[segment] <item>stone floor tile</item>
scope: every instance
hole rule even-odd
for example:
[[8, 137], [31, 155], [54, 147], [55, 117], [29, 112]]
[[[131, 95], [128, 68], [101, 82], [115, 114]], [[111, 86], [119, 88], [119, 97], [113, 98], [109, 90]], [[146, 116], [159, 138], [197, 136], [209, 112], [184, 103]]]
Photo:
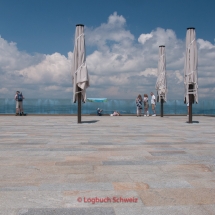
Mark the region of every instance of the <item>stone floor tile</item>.
[[150, 189], [143, 191], [139, 191], [139, 194], [145, 206], [165, 206], [184, 205], [204, 205], [215, 204], [215, 189], [205, 188], [200, 188], [196, 189], [190, 188], [185, 188], [177, 189], [172, 188], [168, 189]]

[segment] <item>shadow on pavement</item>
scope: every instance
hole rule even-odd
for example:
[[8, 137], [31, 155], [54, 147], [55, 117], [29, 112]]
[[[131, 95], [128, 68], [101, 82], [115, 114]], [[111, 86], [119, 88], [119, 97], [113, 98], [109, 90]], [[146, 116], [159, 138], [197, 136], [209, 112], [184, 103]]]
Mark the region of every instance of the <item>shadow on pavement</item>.
[[100, 120], [92, 120], [88, 121], [81, 121], [81, 123], [95, 123], [99, 121]]
[[[195, 123], [199, 123], [199, 121], [191, 121], [193, 122], [189, 124]], [[188, 123], [189, 123], [189, 121], [185, 122]]]

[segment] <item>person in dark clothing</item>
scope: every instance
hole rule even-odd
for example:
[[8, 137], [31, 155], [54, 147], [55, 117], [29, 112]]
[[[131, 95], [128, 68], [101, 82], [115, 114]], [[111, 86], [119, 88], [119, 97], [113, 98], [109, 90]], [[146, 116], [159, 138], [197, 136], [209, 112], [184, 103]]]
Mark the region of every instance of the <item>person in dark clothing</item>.
[[23, 105], [23, 101], [24, 97], [19, 91], [16, 91], [16, 94], [14, 98], [16, 101], [16, 116], [19, 115], [21, 116], [24, 115]]
[[102, 116], [102, 111], [104, 111], [98, 108], [97, 110], [97, 114], [98, 116]]

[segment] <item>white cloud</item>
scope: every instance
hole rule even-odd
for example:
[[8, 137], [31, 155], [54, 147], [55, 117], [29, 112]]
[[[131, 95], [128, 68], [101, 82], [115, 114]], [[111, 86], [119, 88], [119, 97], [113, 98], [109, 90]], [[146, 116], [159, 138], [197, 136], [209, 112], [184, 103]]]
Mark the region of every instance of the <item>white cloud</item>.
[[65, 89], [65, 92], [72, 93], [72, 87], [69, 87]]
[[44, 87], [44, 90], [47, 91], [53, 91], [60, 90], [60, 87], [55, 85], [51, 85], [53, 86]]
[[138, 39], [138, 43], [139, 41], [142, 45], [143, 44], [148, 40], [154, 36], [151, 34], [141, 34], [139, 38]]
[[183, 82], [184, 79], [183, 76], [179, 70], [176, 70], [175, 73], [176, 77], [178, 80], [177, 84], [178, 83]]
[[[95, 51], [87, 56], [87, 64], [90, 76], [90, 87], [87, 91], [87, 96], [92, 97], [123, 98], [134, 98], [137, 94], [149, 93], [155, 90], [155, 86], [157, 73], [158, 55], [158, 50], [160, 45], [166, 45], [166, 66], [168, 90], [168, 99], [183, 99], [184, 94], [183, 77], [184, 58], [185, 48], [185, 41], [178, 39], [174, 31], [170, 29], [157, 28], [149, 32], [144, 32], [137, 38], [138, 42], [136, 41], [134, 36], [127, 28], [126, 23], [126, 19], [115, 12], [109, 16], [107, 23], [103, 23], [95, 28], [86, 27], [85, 31], [87, 48], [92, 45]], [[34, 98], [38, 97], [45, 98], [72, 98], [71, 66], [72, 52], [65, 56], [57, 52], [50, 55], [42, 54], [31, 55], [27, 53], [19, 51], [15, 43], [7, 41], [0, 37], [0, 87], [1, 97], [13, 97], [16, 90], [20, 90], [29, 98]], [[205, 97], [209, 98], [213, 96], [215, 89], [215, 45], [203, 39], [197, 39], [198, 47], [198, 54], [199, 90], [200, 98]]]
[[120, 43], [122, 41], [125, 43], [127, 39], [127, 42], [130, 40], [134, 40], [134, 36], [127, 30], [125, 30], [125, 26], [126, 22], [125, 18], [122, 16], [117, 15], [116, 11], [115, 13], [109, 16], [108, 21], [107, 23], [104, 23], [100, 26], [96, 28], [95, 29], [86, 27], [85, 33], [86, 37], [86, 44], [89, 45], [95, 45], [102, 49], [108, 48], [104, 45], [108, 45], [108, 42], [116, 43], [116, 42]]
[[146, 70], [139, 73], [140, 77], [142, 75], [146, 77], [151, 76], [155, 76], [156, 78], [157, 74], [157, 68], [147, 68]]
[[215, 48], [215, 46], [208, 41], [204, 41], [203, 39], [198, 39], [197, 42], [199, 45], [199, 49], [211, 49]]
[[24, 84], [36, 84], [34, 83], [40, 84], [51, 83], [62, 84], [62, 85], [69, 82], [71, 83], [71, 78], [69, 79], [70, 72], [71, 68], [71, 61], [64, 56], [58, 53], [55, 53], [51, 55], [46, 55], [44, 59], [39, 63], [36, 65], [31, 66], [26, 68], [19, 71], [19, 73], [24, 79]]
[[[30, 55], [17, 49], [16, 43], [8, 42], [0, 37], [0, 75], [1, 97], [9, 97], [14, 96], [15, 91], [18, 90], [22, 91], [26, 95], [24, 96], [30, 98], [33, 96], [37, 95], [37, 97], [47, 97], [60, 96], [65, 92], [68, 97], [68, 93], [66, 90], [71, 84], [71, 64], [72, 54], [73, 53], [69, 52], [67, 57], [58, 53], [55, 53], [51, 55], [40, 54]], [[51, 93], [54, 90], [60, 90], [55, 94]]]
[[4, 72], [10, 73], [27, 67], [33, 65], [35, 65], [43, 59], [44, 59], [44, 55], [42, 54], [37, 54], [33, 56], [30, 55], [24, 52], [19, 51], [17, 48], [16, 43], [12, 42], [8, 42], [1, 37], [0, 38], [0, 72]]
[[0, 88], [0, 92], [1, 94], [5, 94], [8, 93], [8, 89], [6, 88]]

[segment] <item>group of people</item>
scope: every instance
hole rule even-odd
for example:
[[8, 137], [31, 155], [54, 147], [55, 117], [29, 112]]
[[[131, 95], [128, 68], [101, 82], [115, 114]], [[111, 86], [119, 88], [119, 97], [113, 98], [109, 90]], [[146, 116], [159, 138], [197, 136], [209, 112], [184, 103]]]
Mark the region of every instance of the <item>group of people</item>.
[[[140, 116], [141, 116], [142, 110], [144, 107], [144, 116], [149, 116], [149, 99], [147, 94], [144, 94], [143, 99], [142, 96], [139, 94], [136, 99], [137, 113], [137, 117]], [[155, 111], [156, 105], [156, 98], [153, 92], [151, 92], [151, 108], [153, 113], [152, 116], [156, 116], [156, 109]], [[102, 112], [103, 110], [99, 108], [97, 108], [97, 114], [98, 116], [102, 116]], [[110, 116], [120, 116], [120, 113], [118, 111], [114, 111], [112, 115], [111, 113]]]
[[[144, 116], [149, 116], [149, 99], [147, 94], [144, 94], [143, 99], [142, 96], [139, 94], [136, 99], [137, 113], [137, 117], [140, 116], [141, 116], [142, 109], [144, 108]], [[151, 104], [152, 112], [153, 112], [152, 116], [156, 116], [156, 112], [155, 110], [156, 104], [156, 100], [155, 96], [153, 92], [151, 92]]]

